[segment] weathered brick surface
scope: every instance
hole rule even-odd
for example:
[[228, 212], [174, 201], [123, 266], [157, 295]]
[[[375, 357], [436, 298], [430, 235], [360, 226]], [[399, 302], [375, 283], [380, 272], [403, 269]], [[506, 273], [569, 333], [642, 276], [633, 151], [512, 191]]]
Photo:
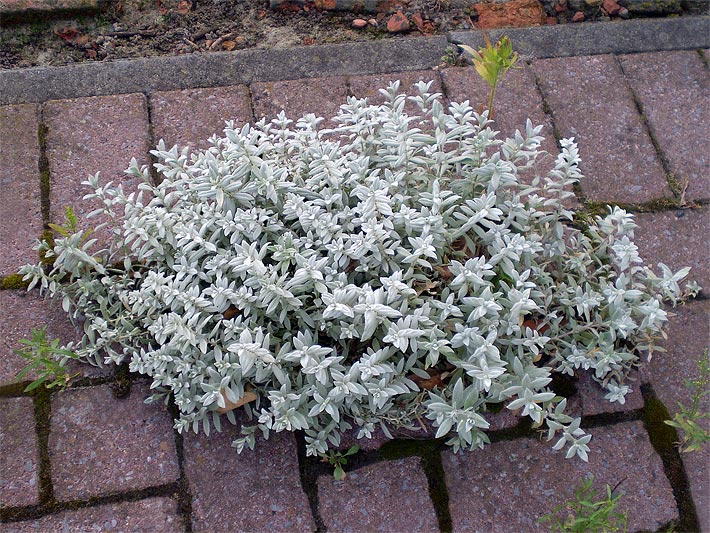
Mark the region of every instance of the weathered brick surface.
[[[260, 82], [252, 84], [251, 88], [253, 97], [254, 114], [257, 121], [264, 117], [269, 121], [274, 118], [281, 110], [285, 111], [287, 117], [295, 122], [305, 114], [312, 113], [327, 119], [336, 115], [340, 105], [345, 103], [347, 95], [346, 78], [340, 77], [318, 78], [273, 82]], [[321, 126], [332, 127], [336, 124], [326, 119]]]
[[[670, 318], [667, 340], [662, 344], [667, 352], [655, 352], [649, 366], [651, 381], [658, 398], [666, 405], [672, 417], [679, 411], [679, 402], [689, 408], [692, 403], [692, 394], [690, 389], [686, 387], [685, 381], [699, 377], [698, 360], [706, 349], [710, 349], [710, 301], [705, 300], [690, 303], [672, 310], [676, 314]], [[710, 506], [710, 448], [705, 446], [699, 451], [681, 455], [690, 481], [691, 491], [701, 523], [703, 532], [710, 530], [710, 517], [708, 513]], [[705, 396], [700, 405], [700, 412], [710, 412], [710, 397]], [[701, 423], [710, 430], [710, 420], [705, 419]]]
[[208, 139], [215, 133], [221, 136], [227, 120], [233, 120], [236, 128], [252, 121], [249, 92], [246, 86], [224, 87], [160, 92], [153, 93], [150, 97], [152, 126], [155, 144], [162, 138], [168, 147], [178, 144], [182, 147], [186, 145], [199, 148], [206, 148], [210, 146]]
[[551, 109], [558, 132], [564, 138], [575, 137], [582, 161], [580, 167], [585, 177], [581, 182], [582, 189], [588, 199], [598, 201], [643, 202], [671, 196], [662, 166], [642, 121], [617, 61], [613, 56], [600, 56], [563, 58], [539, 60], [532, 63], [545, 98]]
[[[77, 215], [83, 218], [90, 212], [97, 208], [96, 204], [81, 199], [91, 190], [80, 183], [100, 171], [104, 183], [112, 180], [114, 184], [121, 183], [127, 193], [136, 189], [139, 182], [123, 173], [134, 156], [141, 165], [147, 163], [149, 146], [148, 119], [146, 100], [143, 94], [120, 95], [51, 101], [44, 107], [44, 119], [48, 127], [47, 148], [51, 177], [50, 184], [50, 219], [54, 222], [63, 223], [65, 206], [73, 206]], [[91, 225], [97, 225], [97, 219], [92, 219]]]
[[620, 61], [627, 78], [643, 109], [652, 132], [669, 163], [671, 171], [679, 182], [688, 181], [686, 199], [710, 199], [710, 154], [706, 143], [710, 121], [710, 80], [707, 69], [696, 51], [646, 53], [621, 56]]
[[26, 263], [36, 263], [38, 259], [37, 253], [33, 247], [42, 230], [42, 220], [38, 163], [39, 157], [38, 130], [38, 114], [36, 105], [0, 106], [0, 147], [3, 163], [0, 169], [0, 249], [4, 250], [0, 257], [0, 276], [10, 274]]
[[555, 506], [568, 500], [573, 496], [574, 487], [590, 474], [594, 475], [596, 486], [602, 490], [605, 483], [613, 487], [621, 481], [617, 491], [623, 494], [619, 506], [620, 512], [628, 511], [628, 531], [655, 530], [677, 516], [677, 510], [671, 487], [664, 473], [661, 460], [653, 449], [641, 421], [591, 429], [590, 451], [588, 464], [578, 459], [564, 460], [564, 453], [551, 450], [552, 443], [528, 439], [498, 442], [481, 451], [455, 454], [449, 451], [443, 452], [443, 461], [449, 492], [449, 501], [454, 531], [485, 531], [490, 532], [529, 531], [548, 531], [537, 522], [538, 518], [553, 510]]
[[129, 531], [138, 532], [165, 533], [184, 531], [176, 502], [169, 498], [151, 498], [133, 502], [117, 503], [77, 509], [72, 511], [65, 511], [45, 516], [39, 519], [13, 523], [3, 525], [3, 531], [7, 533], [80, 531], [84, 532], [95, 531], [120, 533]]
[[32, 399], [27, 397], [0, 399], [0, 507], [30, 505], [38, 502], [38, 474], [39, 454], [35, 430], [34, 409]]
[[635, 220], [639, 227], [635, 231], [635, 242], [643, 259], [657, 274], [662, 273], [657, 263], [662, 262], [675, 271], [687, 266], [691, 267], [691, 271], [687, 279], [695, 280], [705, 288], [705, 293], [710, 294], [710, 237], [710, 209], [704, 208], [696, 210], [678, 210], [637, 214]]
[[[29, 339], [34, 328], [46, 327], [47, 339], [59, 338], [61, 345], [79, 339], [82, 332], [75, 328], [57, 302], [42, 299], [36, 292], [2, 290], [0, 294], [0, 308], [3, 312], [0, 316], [0, 385], [6, 385], [15, 381], [15, 376], [27, 365], [25, 360], [13, 351], [21, 347], [19, 340]], [[73, 374], [80, 373], [81, 376], [89, 377], [110, 374], [112, 368], [101, 368], [69, 361], [68, 370]], [[36, 379], [37, 373], [31, 373], [26, 379]]]
[[682, 459], [690, 484], [691, 493], [695, 506], [699, 521], [700, 531], [706, 533], [710, 531], [710, 455], [709, 451], [706, 443], [702, 450], [681, 455]]
[[208, 436], [189, 434], [184, 437], [185, 469], [193, 499], [192, 506], [193, 530], [197, 532], [208, 531], [311, 531], [314, 527], [308, 501], [300, 485], [296, 444], [292, 433], [272, 434], [267, 442], [259, 439], [254, 450], [245, 450], [239, 456], [230, 443], [239, 436], [237, 429], [225, 420], [222, 433], [212, 433]]
[[171, 416], [162, 404], [144, 404], [142, 400], [150, 394], [147, 385], [134, 383], [129, 398], [115, 399], [108, 385], [65, 391], [53, 396], [49, 448], [55, 498], [62, 500], [80, 499], [103, 494], [148, 487], [171, 482], [178, 478], [179, 474]]
[[625, 403], [610, 402], [603, 397], [608, 393], [603, 388], [592, 379], [592, 375], [586, 370], [580, 377], [576, 384], [577, 389], [581, 399], [583, 415], [587, 416], [608, 413], [631, 411], [642, 408], [644, 403], [640, 388], [641, 382], [641, 378], [638, 372], [632, 372], [626, 385], [630, 387], [631, 391], [625, 398]]
[[[440, 76], [437, 71], [425, 70], [423, 71], [416, 71], [364, 76], [359, 76], [350, 80], [350, 90], [353, 96], [360, 98], [367, 98], [370, 104], [383, 104], [386, 99], [379, 91], [388, 87], [393, 81], [400, 80], [399, 92], [412, 96], [419, 95], [419, 91], [412, 85], [421, 81], [427, 82], [432, 81], [429, 92], [443, 92]], [[407, 100], [404, 111], [410, 115], [422, 115], [419, 106]], [[412, 123], [412, 127], [417, 126]]]
[[395, 461], [381, 462], [347, 473], [346, 481], [335, 481], [332, 476], [321, 476], [318, 481], [319, 509], [328, 531], [350, 532], [365, 531], [391, 531], [404, 528], [409, 531], [438, 531], [438, 523], [428, 492], [428, 484], [419, 459], [413, 457]]

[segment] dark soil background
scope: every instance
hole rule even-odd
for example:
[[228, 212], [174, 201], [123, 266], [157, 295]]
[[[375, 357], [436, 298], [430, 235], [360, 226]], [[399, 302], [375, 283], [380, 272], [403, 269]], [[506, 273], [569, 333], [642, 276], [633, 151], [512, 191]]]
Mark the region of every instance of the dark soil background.
[[[481, 26], [482, 9], [468, 0], [393, 0], [379, 13], [356, 13], [318, 9], [312, 2], [283, 4], [277, 9], [270, 9], [267, 0], [119, 0], [98, 14], [68, 19], [38, 20], [23, 23], [5, 24], [0, 30], [0, 69], [69, 64], [84, 61], [101, 61], [151, 56], [238, 50], [248, 48], [269, 48], [433, 34]], [[557, 24], [645, 16], [690, 15], [702, 13], [710, 0], [649, 0], [578, 0], [514, 0], [514, 2], [532, 2], [542, 16], [536, 24]], [[496, 20], [486, 27], [530, 25], [530, 21], [512, 9]], [[405, 16], [409, 29], [394, 31], [389, 19], [399, 11]], [[485, 8], [498, 2], [487, 1]]]

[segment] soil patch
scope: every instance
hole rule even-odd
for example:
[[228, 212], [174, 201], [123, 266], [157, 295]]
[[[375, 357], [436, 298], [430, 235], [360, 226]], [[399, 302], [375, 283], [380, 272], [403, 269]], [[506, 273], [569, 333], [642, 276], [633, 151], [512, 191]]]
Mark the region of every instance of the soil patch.
[[[107, 61], [130, 58], [237, 50], [248, 48], [273, 48], [402, 37], [407, 35], [436, 34], [479, 27], [522, 26], [531, 22], [517, 19], [514, 2], [477, 5], [465, 0], [393, 0], [379, 13], [357, 13], [320, 9], [311, 3], [285, 2], [277, 9], [270, 9], [266, 1], [244, 0], [120, 0], [98, 14], [67, 19], [41, 20], [0, 28], [0, 69], [69, 64], [87, 61]], [[534, 17], [537, 23], [558, 24], [579, 20], [591, 21], [633, 16], [623, 5], [636, 0], [542, 0]], [[404, 30], [392, 31], [393, 25], [388, 23], [393, 16], [403, 17], [410, 23]], [[673, 4], [673, 14], [693, 14], [693, 5]], [[491, 22], [491, 12], [502, 13], [500, 22]]]

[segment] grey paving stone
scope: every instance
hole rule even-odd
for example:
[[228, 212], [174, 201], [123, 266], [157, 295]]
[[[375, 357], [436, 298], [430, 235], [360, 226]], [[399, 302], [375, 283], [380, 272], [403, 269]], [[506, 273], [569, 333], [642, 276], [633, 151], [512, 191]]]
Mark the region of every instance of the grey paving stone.
[[529, 439], [498, 442], [481, 451], [455, 454], [449, 451], [443, 452], [443, 461], [449, 493], [449, 501], [454, 531], [508, 532], [513, 531], [548, 531], [548, 528], [538, 523], [540, 517], [552, 511], [555, 506], [570, 500], [575, 487], [589, 475], [594, 475], [596, 488], [603, 489], [606, 483], [613, 487], [621, 481], [617, 491], [623, 494], [619, 506], [620, 512], [628, 511], [628, 531], [655, 530], [677, 517], [677, 507], [670, 484], [664, 474], [662, 462], [653, 449], [641, 422], [630, 422], [592, 429], [591, 451], [588, 464], [576, 458], [565, 460], [563, 452], [552, 451], [552, 443]]
[[643, 408], [644, 402], [640, 389], [641, 383], [641, 377], [638, 371], [633, 371], [625, 384], [630, 387], [631, 391], [625, 398], [625, 403], [614, 402], [610, 402], [603, 397], [608, 393], [598, 384], [593, 380], [589, 372], [582, 373], [579, 379], [576, 383], [577, 391], [580, 396], [582, 405], [582, 412], [584, 416], [589, 416], [604, 413], [611, 413], [631, 411]]
[[183, 531], [182, 521], [176, 502], [169, 498], [157, 497], [132, 502], [116, 503], [83, 508], [70, 511], [64, 511], [45, 516], [39, 519], [13, 523], [3, 525], [3, 530], [7, 533], [45, 532], [90, 531], [113, 532], [117, 533], [126, 531], [160, 533], [177, 532]]
[[710, 77], [698, 53], [694, 51], [660, 52], [620, 56], [621, 65], [634, 92], [641, 103], [652, 132], [668, 161], [671, 171], [679, 182], [688, 181], [686, 199], [710, 199], [710, 153], [706, 145], [710, 124]]
[[692, 267], [687, 279], [696, 280], [705, 289], [705, 294], [710, 294], [710, 237], [710, 209], [705, 208], [694, 210], [679, 210], [637, 214], [634, 219], [639, 227], [635, 231], [635, 242], [643, 259], [658, 275], [662, 270], [656, 265], [661, 261], [675, 271], [687, 266]]
[[[35, 291], [29, 293], [23, 290], [2, 290], [0, 294], [0, 308], [3, 312], [0, 316], [0, 385], [6, 385], [15, 381], [15, 377], [26, 365], [26, 361], [13, 351], [21, 347], [19, 340], [30, 338], [33, 329], [46, 326], [47, 339], [59, 338], [62, 345], [79, 339], [82, 333], [73, 326], [59, 304], [50, 300], [45, 300]], [[111, 372], [111, 368], [100, 368], [85, 364], [70, 362], [67, 367], [69, 373], [89, 377], [106, 375]], [[24, 379], [37, 379], [37, 373], [32, 373]]]
[[[369, 104], [383, 104], [386, 99], [379, 91], [388, 87], [393, 81], [400, 80], [399, 92], [410, 96], [419, 95], [418, 90], [412, 86], [421, 81], [427, 82], [432, 81], [429, 91], [443, 93], [443, 89], [439, 72], [432, 70], [419, 70], [421, 71], [397, 72], [386, 74], [360, 76], [351, 78], [349, 87], [352, 95], [358, 98], [367, 98]], [[405, 106], [405, 112], [412, 116], [421, 114], [420, 108], [408, 100]]]
[[342, 532], [375, 531], [391, 531], [404, 528], [408, 531], [439, 531], [438, 523], [428, 492], [428, 484], [419, 459], [413, 457], [400, 460], [381, 462], [347, 473], [346, 480], [336, 482], [332, 476], [321, 476], [318, 480], [319, 510], [328, 530]]
[[[47, 150], [51, 176], [50, 183], [50, 218], [52, 222], [64, 223], [64, 208], [71, 205], [83, 222], [87, 214], [97, 208], [95, 204], [81, 198], [91, 190], [81, 184], [88, 176], [101, 172], [102, 182], [121, 183], [127, 193], [137, 189], [138, 181], [123, 174], [134, 156], [141, 165], [148, 162], [149, 139], [147, 106], [145, 96], [141, 94], [122, 95], [51, 101], [46, 104], [44, 110], [44, 119], [48, 127]], [[89, 224], [95, 227], [100, 219], [92, 219]], [[102, 232], [98, 238], [105, 238], [106, 232]]]
[[0, 276], [16, 272], [19, 267], [27, 263], [36, 263], [39, 257], [33, 247], [43, 228], [40, 194], [38, 128], [39, 124], [37, 106], [33, 105], [0, 106], [0, 144], [3, 162], [0, 172], [0, 249], [4, 250], [0, 258]]
[[0, 399], [0, 507], [30, 505], [38, 503], [38, 475], [39, 453], [35, 428], [34, 410], [32, 398], [26, 397]]
[[214, 531], [312, 531], [314, 527], [307, 497], [300, 486], [297, 453], [295, 439], [292, 433], [271, 434], [268, 441], [258, 440], [254, 450], [244, 450], [239, 456], [230, 443], [238, 436], [238, 429], [224, 420], [222, 433], [212, 432], [210, 436], [189, 434], [185, 435], [184, 445], [185, 461], [184, 466], [193, 499], [192, 504], [193, 531], [197, 532]]
[[49, 445], [49, 451], [55, 497], [60, 500], [71, 500], [164, 484], [177, 480], [179, 473], [171, 417], [164, 405], [142, 403], [150, 393], [147, 384], [134, 383], [129, 398], [115, 399], [108, 385], [65, 391], [53, 396]]
[[155, 144], [162, 138], [169, 148], [178, 143], [181, 147], [187, 145], [199, 148], [206, 148], [210, 146], [208, 139], [214, 134], [222, 135], [226, 120], [233, 120], [236, 128], [252, 121], [249, 91], [246, 86], [235, 86], [160, 92], [153, 93], [150, 97], [152, 127]]
[[328, 120], [336, 114], [340, 106], [346, 102], [347, 94], [346, 78], [342, 75], [326, 78], [317, 78], [296, 80], [252, 83], [251, 87], [255, 120], [259, 120], [264, 117], [270, 120], [283, 110], [289, 119], [295, 122], [305, 114], [313, 113], [326, 119], [321, 125], [325, 127], [332, 127], [336, 124]]
[[588, 199], [596, 201], [643, 202], [671, 196], [662, 166], [656, 155], [652, 142], [644, 126], [617, 61], [612, 55], [539, 60], [532, 63], [544, 96], [551, 109], [557, 130], [562, 138], [574, 137], [579, 146], [581, 161], [580, 167], [584, 176], [580, 186]]

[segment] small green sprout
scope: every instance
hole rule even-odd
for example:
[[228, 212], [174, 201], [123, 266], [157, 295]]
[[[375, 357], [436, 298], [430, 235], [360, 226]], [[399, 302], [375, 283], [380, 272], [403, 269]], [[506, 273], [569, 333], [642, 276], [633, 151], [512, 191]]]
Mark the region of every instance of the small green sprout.
[[338, 481], [342, 480], [347, 476], [342, 466], [347, 464], [347, 460], [346, 457], [356, 454], [360, 449], [359, 445], [355, 444], [349, 448], [346, 452], [342, 452], [331, 450], [326, 454], [321, 455], [323, 462], [327, 462], [333, 466], [334, 466], [334, 479]]
[[626, 531], [627, 523], [627, 514], [618, 512], [617, 507], [621, 494], [614, 495], [614, 490], [606, 484], [604, 494], [598, 494], [593, 487], [595, 477], [591, 476], [575, 488], [574, 500], [557, 506], [552, 512], [538, 519], [541, 524], [548, 523], [552, 532], [577, 532], [581, 533], [592, 532], [609, 532]]
[[492, 119], [494, 112], [494, 100], [496, 91], [498, 84], [507, 71], [514, 66], [518, 59], [518, 53], [513, 51], [512, 44], [508, 37], [504, 36], [493, 46], [487, 35], [482, 33], [487, 46], [477, 51], [471, 47], [466, 45], [460, 44], [458, 46], [470, 55], [476, 70], [483, 80], [487, 82], [491, 89], [489, 95], [488, 105], [489, 115]]
[[48, 389], [57, 386], [66, 388], [71, 380], [80, 374], [69, 375], [64, 365], [68, 359], [74, 359], [78, 358], [73, 352], [59, 347], [59, 339], [48, 341], [45, 328], [38, 329], [33, 329], [30, 339], [23, 339], [18, 342], [26, 348], [15, 350], [17, 354], [28, 361], [28, 365], [15, 376], [18, 382], [31, 372], [36, 371], [39, 377], [25, 388], [23, 392], [30, 392], [44, 383]]
[[702, 399], [710, 394], [710, 351], [706, 349], [702, 357], [698, 360], [699, 376], [694, 379], [686, 381], [686, 385], [692, 392], [692, 404], [690, 408], [678, 402], [680, 412], [675, 414], [673, 420], [665, 420], [666, 424], [682, 431], [681, 440], [677, 443], [680, 452], [687, 453], [700, 450], [705, 443], [710, 442], [710, 430], [700, 425], [699, 420], [710, 418], [710, 413], [700, 411], [700, 404]]

